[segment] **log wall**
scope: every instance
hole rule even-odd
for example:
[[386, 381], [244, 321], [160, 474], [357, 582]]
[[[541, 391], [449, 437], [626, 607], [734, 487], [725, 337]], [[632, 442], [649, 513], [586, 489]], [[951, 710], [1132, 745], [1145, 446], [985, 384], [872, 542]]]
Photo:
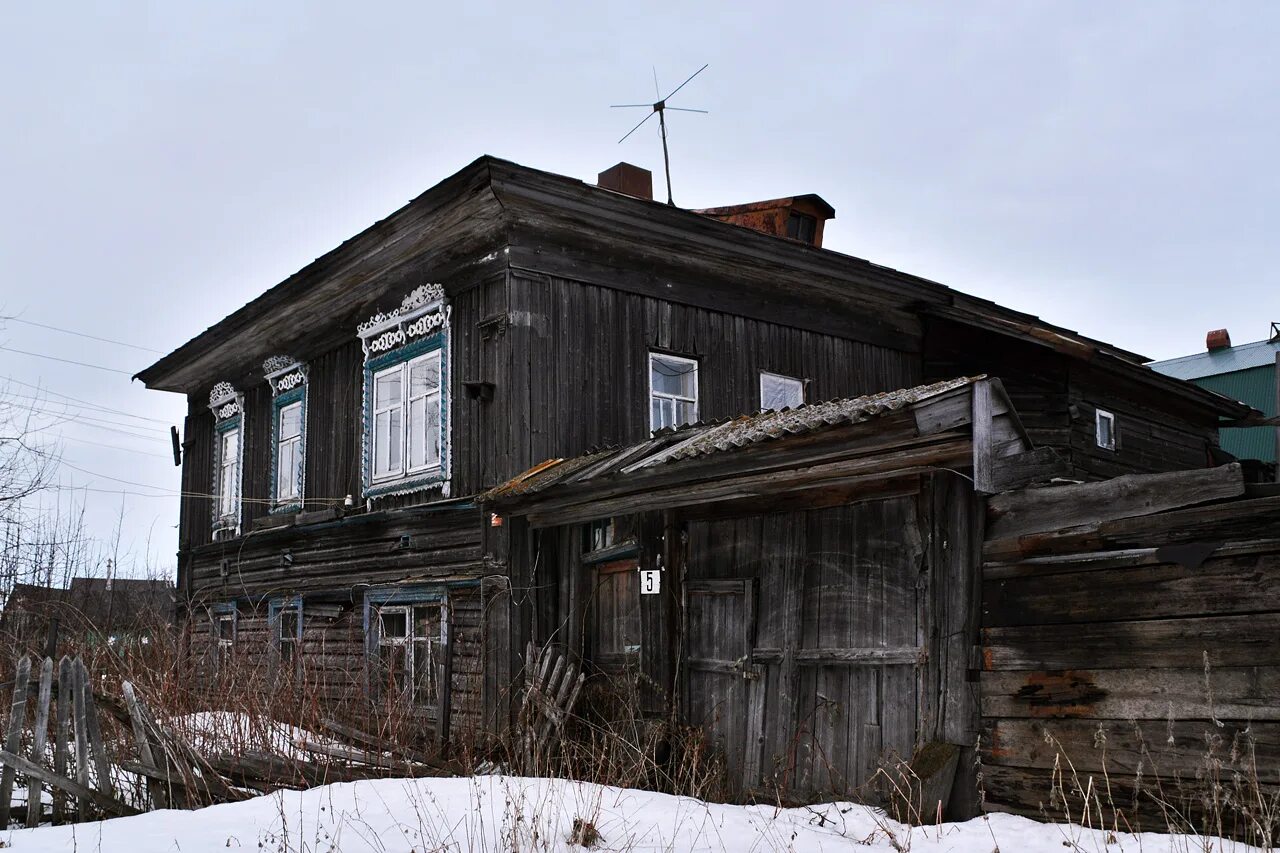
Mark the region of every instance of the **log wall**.
[[1240, 835], [1241, 812], [1228, 806], [1219, 825], [1202, 798], [1210, 781], [1242, 802], [1280, 785], [1280, 498], [1245, 487], [1237, 464], [1204, 471], [1123, 477], [1111, 481], [1009, 493], [990, 498], [984, 551], [981, 701], [983, 775], [987, 808], [1041, 817], [1081, 816], [1084, 797], [1071, 791], [1094, 787], [1105, 818], [1163, 831], [1169, 818], [1160, 801], [1176, 806], [1202, 828]]

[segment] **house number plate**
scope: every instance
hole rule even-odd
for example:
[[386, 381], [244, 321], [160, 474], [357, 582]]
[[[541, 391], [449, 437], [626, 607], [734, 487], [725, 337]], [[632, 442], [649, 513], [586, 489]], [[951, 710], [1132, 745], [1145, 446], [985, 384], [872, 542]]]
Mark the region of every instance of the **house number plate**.
[[661, 580], [661, 570], [640, 570], [640, 588], [641, 594], [657, 594], [660, 592]]

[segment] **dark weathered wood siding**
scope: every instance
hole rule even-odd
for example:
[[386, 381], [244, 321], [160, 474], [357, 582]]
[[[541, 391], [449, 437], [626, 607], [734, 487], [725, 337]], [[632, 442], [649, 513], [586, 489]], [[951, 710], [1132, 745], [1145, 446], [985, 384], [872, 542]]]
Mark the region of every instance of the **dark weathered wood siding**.
[[[925, 382], [958, 376], [984, 374], [1000, 378], [1032, 441], [1038, 446], [1056, 448], [1070, 463], [1076, 478], [1099, 479], [1133, 473], [1153, 473], [1206, 467], [1215, 464], [1209, 449], [1218, 446], [1215, 418], [1198, 408], [1120, 374], [1092, 367], [1044, 347], [935, 318], [926, 325], [923, 364]], [[1095, 432], [1095, 412], [1099, 407], [1115, 415], [1119, 439], [1115, 452], [1097, 447]]]
[[[1274, 792], [1280, 784], [1280, 499], [1246, 496], [1237, 471], [1234, 490], [1216, 471], [1195, 478], [1174, 474], [1003, 495], [992, 499], [993, 520], [985, 550], [983, 589], [982, 753], [987, 807], [1039, 816], [1047, 803], [1056, 818], [1066, 805], [1079, 815], [1080, 797], [1050, 799], [1055, 764], [1095, 780], [1107, 825], [1118, 810], [1147, 830], [1165, 831], [1167, 814], [1159, 798], [1198, 827], [1237, 833], [1240, 812], [1228, 805], [1225, 825], [1214, 825], [1205, 810], [1205, 786], [1221, 782], [1235, 802], [1254, 775], [1266, 791]], [[1198, 544], [1183, 552], [1173, 545]]]

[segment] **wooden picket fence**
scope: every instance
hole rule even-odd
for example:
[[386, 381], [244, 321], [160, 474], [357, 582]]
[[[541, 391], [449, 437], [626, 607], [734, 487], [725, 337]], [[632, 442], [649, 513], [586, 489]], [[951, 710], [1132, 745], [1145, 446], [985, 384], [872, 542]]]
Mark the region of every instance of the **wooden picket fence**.
[[[27, 788], [25, 824], [33, 828], [46, 820], [41, 794], [46, 787], [53, 793], [49, 819], [56, 824], [135, 814], [153, 808], [186, 809], [239, 800], [285, 788], [302, 789], [335, 782], [374, 778], [454, 775], [462, 768], [332, 720], [322, 722], [327, 742], [301, 737], [292, 744], [304, 757], [249, 751], [202, 753], [168, 725], [155, 718], [129, 681], [120, 682], [118, 698], [105, 690], [95, 691], [88, 669], [80, 658], [64, 656], [56, 665], [47, 657], [40, 661], [38, 679], [32, 679], [33, 659], [23, 656], [17, 663], [8, 723], [0, 756], [0, 831], [13, 825], [14, 785], [20, 781]], [[114, 740], [103, 740], [102, 717], [115, 721]], [[35, 711], [28, 707], [34, 693]]]

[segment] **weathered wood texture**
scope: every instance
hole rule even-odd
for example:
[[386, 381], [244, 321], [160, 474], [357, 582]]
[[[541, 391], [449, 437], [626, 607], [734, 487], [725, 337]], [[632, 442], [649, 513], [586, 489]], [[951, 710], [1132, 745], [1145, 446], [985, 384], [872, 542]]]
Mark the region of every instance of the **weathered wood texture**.
[[[1070, 463], [1072, 475], [1081, 479], [1102, 479], [1124, 474], [1172, 471], [1209, 466], [1209, 448], [1218, 445], [1214, 420], [1202, 408], [1176, 399], [1123, 374], [1091, 367], [1052, 349], [939, 318], [928, 319], [923, 332], [923, 381], [984, 373], [1000, 378], [1036, 446], [1055, 448]], [[1116, 415], [1120, 442], [1116, 451], [1098, 449], [1095, 438], [1095, 410], [1099, 407]]]
[[1203, 471], [1129, 477], [1109, 482], [1029, 490], [992, 497], [983, 590], [982, 758], [989, 805], [1038, 817], [1044, 803], [1054, 817], [1084, 806], [1073, 785], [1110, 781], [1111, 808], [1144, 828], [1165, 829], [1154, 795], [1161, 789], [1199, 814], [1195, 786], [1216, 779], [1274, 790], [1280, 775], [1280, 545], [1275, 498], [1246, 498], [1238, 465]]
[[[731, 779], [741, 780], [741, 792], [767, 790], [791, 798], [844, 795], [867, 782], [884, 760], [910, 758], [921, 743], [941, 739], [972, 750], [979, 734], [978, 695], [969, 670], [978, 638], [976, 586], [978, 507], [967, 479], [942, 473], [920, 477], [906, 493], [829, 507], [757, 514], [727, 503], [717, 511], [647, 513], [632, 521], [640, 567], [663, 567], [662, 594], [640, 596], [640, 647], [635, 659], [642, 709], [662, 716], [675, 696], [684, 719], [704, 728], [725, 757]], [[534, 553], [525, 558], [539, 566], [538, 589], [530, 594], [539, 643], [551, 638], [587, 661], [589, 670], [615, 672], [596, 658], [593, 611], [603, 605], [583, 555], [584, 526], [573, 525], [537, 530]], [[976, 787], [970, 779], [961, 810], [976, 808]], [[514, 577], [522, 578], [522, 560], [516, 560]]]

